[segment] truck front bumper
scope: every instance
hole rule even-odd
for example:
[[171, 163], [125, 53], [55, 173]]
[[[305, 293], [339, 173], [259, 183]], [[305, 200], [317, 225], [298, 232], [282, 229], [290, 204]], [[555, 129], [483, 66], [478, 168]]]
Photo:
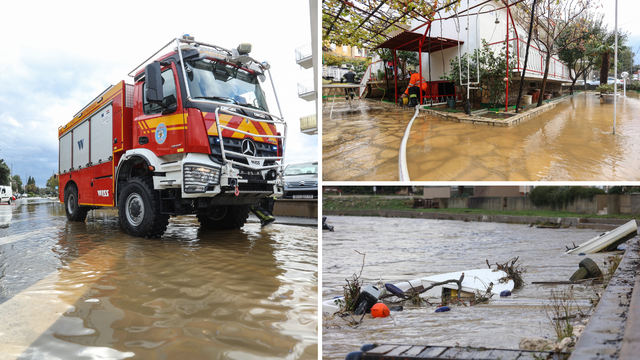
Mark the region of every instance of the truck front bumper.
[[180, 188], [182, 199], [189, 199], [218, 196], [223, 194], [246, 198], [247, 203], [255, 202], [251, 198], [260, 198], [268, 196], [282, 197], [284, 185], [281, 169], [252, 170], [235, 167], [228, 163], [223, 165], [214, 162], [205, 154], [199, 154], [189, 153], [178, 159], [162, 163], [157, 166], [154, 172], [154, 187], [159, 190]]

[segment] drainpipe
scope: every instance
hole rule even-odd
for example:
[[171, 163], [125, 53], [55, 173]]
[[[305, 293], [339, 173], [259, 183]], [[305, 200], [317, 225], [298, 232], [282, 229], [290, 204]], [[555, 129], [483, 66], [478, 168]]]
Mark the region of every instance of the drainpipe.
[[506, 84], [505, 107], [505, 112], [509, 111], [508, 110], [509, 78], [509, 16], [510, 12], [509, 5], [507, 5], [506, 20], [506, 73], [506, 77], [507, 79]]
[[394, 70], [395, 76], [394, 76], [395, 96], [395, 102], [397, 105], [398, 101], [398, 95], [397, 72], [397, 67], [398, 63], [396, 55], [396, 51], [394, 48], [393, 52], [394, 66]]
[[616, 0], [615, 5], [615, 59], [614, 61], [615, 65], [614, 88], [614, 115], [613, 134], [615, 135], [616, 122], [617, 108], [617, 71], [618, 51], [618, 36], [617, 32], [618, 26], [617, 27], [618, 21], [617, 17], [618, 13], [618, 0]]

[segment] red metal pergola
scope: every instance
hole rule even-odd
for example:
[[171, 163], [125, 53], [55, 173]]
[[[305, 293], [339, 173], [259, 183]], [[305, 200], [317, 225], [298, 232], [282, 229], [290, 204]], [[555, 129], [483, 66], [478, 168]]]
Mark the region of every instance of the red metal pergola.
[[[470, 10], [477, 8], [491, 1], [486, 0], [461, 11], [456, 15], [435, 19], [431, 19], [427, 16], [414, 10], [410, 10], [402, 13], [395, 11], [391, 14], [383, 9], [389, 0], [382, 0], [370, 9], [356, 6], [356, 2], [352, 2], [348, 0], [340, 0], [342, 3], [336, 14], [323, 8], [323, 14], [328, 15], [333, 21], [322, 24], [324, 36], [334, 31], [336, 22], [350, 22], [350, 19], [341, 17], [342, 11], [346, 6], [366, 17], [355, 29], [363, 28], [374, 34], [362, 43], [371, 43], [378, 35], [387, 38], [374, 49], [384, 48], [393, 50], [395, 63], [397, 64], [396, 51], [416, 51], [419, 55], [419, 71], [422, 76], [422, 52], [431, 53], [449, 48], [465, 42], [439, 37], [427, 37], [433, 21], [442, 21], [450, 19], [455, 16], [462, 17], [483, 14], [490, 11], [479, 12], [471, 15]], [[405, 31], [393, 37], [387, 35], [388, 30], [406, 17], [416, 20], [424, 20], [423, 24], [409, 31]], [[515, 39], [507, 38], [506, 42], [519, 38], [510, 8], [525, 0], [516, 0], [512, 3], [502, 0], [503, 6], [497, 9], [507, 9], [507, 34], [509, 34], [509, 23], [510, 21], [516, 33]], [[432, 15], [450, 6], [460, 2], [460, 0], [448, 3], [437, 9], [433, 9]], [[395, 79], [396, 95], [395, 101], [397, 102], [397, 65], [394, 69], [396, 73]], [[424, 34], [415, 31], [427, 25]], [[508, 107], [508, 82], [507, 87], [505, 111]], [[507, 78], [509, 75], [508, 60], [509, 52], [507, 49]], [[393, 0], [404, 3], [411, 0]], [[422, 91], [420, 91], [420, 103], [422, 103]]]
[[[397, 51], [407, 51], [418, 52], [419, 56], [419, 73], [422, 77], [422, 53], [431, 53], [444, 50], [464, 43], [465, 42], [439, 37], [427, 37], [431, 25], [431, 21], [426, 22], [427, 26], [424, 35], [413, 31], [405, 31], [389, 39], [378, 45], [375, 49], [389, 49], [393, 51], [394, 61], [397, 65]], [[397, 82], [397, 66], [394, 67], [395, 74], [394, 78], [395, 92], [395, 102], [397, 103], [398, 99]], [[422, 104], [422, 91], [420, 91], [420, 104]]]

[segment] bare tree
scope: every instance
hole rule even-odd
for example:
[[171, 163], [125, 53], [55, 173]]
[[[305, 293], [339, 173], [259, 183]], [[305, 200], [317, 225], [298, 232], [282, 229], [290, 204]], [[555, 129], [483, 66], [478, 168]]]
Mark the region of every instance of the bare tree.
[[[540, 50], [545, 52], [545, 68], [541, 88], [541, 94], [544, 93], [548, 77], [550, 60], [552, 56], [556, 55], [568, 45], [571, 41], [564, 42], [564, 46], [556, 41], [562, 36], [566, 39], [577, 39], [583, 36], [584, 27], [586, 26], [586, 18], [582, 15], [588, 10], [597, 6], [598, 0], [539, 0], [535, 6], [536, 20], [534, 24], [533, 36], [532, 40]], [[532, 5], [532, 0], [529, 0], [514, 13], [514, 18], [525, 28], [530, 17]], [[541, 95], [536, 106], [541, 106], [543, 98]]]

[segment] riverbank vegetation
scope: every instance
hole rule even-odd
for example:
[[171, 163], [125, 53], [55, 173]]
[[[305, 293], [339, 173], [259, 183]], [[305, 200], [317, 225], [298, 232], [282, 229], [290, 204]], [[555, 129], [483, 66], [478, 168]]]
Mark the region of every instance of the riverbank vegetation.
[[323, 196], [322, 205], [324, 210], [397, 210], [421, 212], [427, 212], [451, 214], [472, 214], [495, 215], [529, 216], [552, 217], [568, 217], [599, 218], [632, 219], [635, 215], [624, 214], [606, 215], [582, 214], [559, 211], [549, 211], [531, 210], [515, 211], [455, 208], [437, 209], [426, 209], [420, 208], [416, 209], [412, 209], [413, 199], [409, 198], [392, 198], [369, 196], [348, 197], [346, 196]]

